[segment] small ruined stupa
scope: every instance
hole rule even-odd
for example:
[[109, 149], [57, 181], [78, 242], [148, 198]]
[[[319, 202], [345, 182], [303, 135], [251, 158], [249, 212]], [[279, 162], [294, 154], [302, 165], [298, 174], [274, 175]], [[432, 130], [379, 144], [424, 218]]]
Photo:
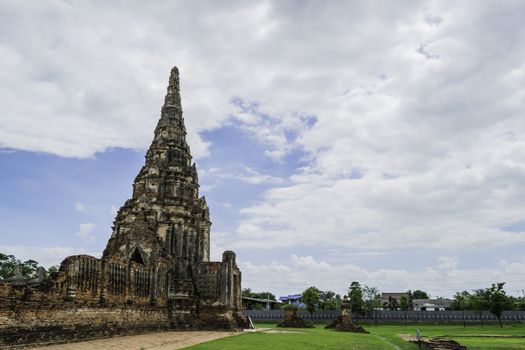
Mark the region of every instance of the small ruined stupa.
[[284, 311], [284, 320], [276, 326], [278, 327], [289, 328], [314, 328], [314, 324], [310, 321], [306, 321], [300, 317], [299, 317], [297, 312], [298, 310], [297, 306], [289, 304], [283, 307]]
[[345, 295], [341, 304], [341, 314], [334, 320], [328, 325], [324, 328], [331, 328], [337, 331], [347, 332], [362, 333], [370, 333], [363, 328], [363, 327], [352, 324], [352, 315], [351, 304], [346, 295]]
[[[199, 196], [199, 185], [196, 166], [190, 154], [182, 112], [178, 69], [174, 67], [171, 71], [167, 92], [151, 146], [147, 151], [145, 164], [134, 181], [132, 196], [118, 211], [107, 246], [101, 259], [86, 255], [70, 256], [62, 262], [59, 272], [49, 278], [41, 277], [30, 282], [18, 278], [0, 281], [0, 324], [0, 346], [52, 341], [74, 340], [163, 329], [238, 329], [246, 326], [241, 311], [241, 273], [236, 264], [236, 255], [230, 251], [223, 252], [222, 262], [210, 262], [210, 217], [205, 198]], [[15, 304], [17, 313], [12, 311]]]

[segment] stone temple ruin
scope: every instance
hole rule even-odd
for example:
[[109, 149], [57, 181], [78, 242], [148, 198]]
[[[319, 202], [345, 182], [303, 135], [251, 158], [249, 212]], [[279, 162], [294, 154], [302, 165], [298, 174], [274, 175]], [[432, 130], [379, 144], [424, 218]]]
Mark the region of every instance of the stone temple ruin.
[[368, 333], [363, 327], [352, 324], [352, 315], [351, 304], [347, 296], [344, 296], [341, 306], [341, 314], [334, 320], [328, 325], [324, 328], [332, 329], [343, 332]]
[[167, 329], [237, 329], [246, 325], [241, 312], [241, 273], [236, 264], [236, 255], [230, 251], [223, 252], [222, 262], [210, 262], [210, 221], [209, 210], [204, 197], [199, 197], [199, 186], [196, 167], [185, 138], [186, 134], [181, 105], [178, 68], [174, 67], [171, 72], [165, 100], [151, 146], [147, 152], [145, 164], [134, 181], [132, 197], [118, 211], [107, 246], [101, 259], [86, 255], [70, 256], [63, 261], [58, 272], [47, 278], [42, 270], [32, 280], [24, 280], [19, 274], [0, 282], [0, 346], [56, 342]]

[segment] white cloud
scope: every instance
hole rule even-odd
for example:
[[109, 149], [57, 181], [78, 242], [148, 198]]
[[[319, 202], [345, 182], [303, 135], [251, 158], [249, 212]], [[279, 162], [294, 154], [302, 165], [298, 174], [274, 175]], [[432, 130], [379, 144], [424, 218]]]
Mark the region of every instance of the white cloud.
[[75, 204], [75, 210], [79, 212], [80, 212], [84, 211], [85, 207], [85, 205], [83, 203], [77, 202]]
[[114, 205], [112, 205], [110, 209], [110, 213], [114, 216], [116, 216], [118, 212], [118, 208]]
[[205, 194], [213, 190], [216, 186], [214, 185], [201, 185], [200, 188], [200, 192], [201, 194]]
[[[435, 259], [446, 249], [476, 250], [480, 247], [524, 247], [524, 229], [506, 230], [505, 226], [525, 220], [525, 124], [522, 117], [525, 94], [524, 36], [525, 26], [519, 14], [525, 11], [523, 2], [485, 2], [482, 7], [473, 2], [440, 3], [428, 1], [398, 2], [288, 2], [276, 1], [245, 3], [235, 1], [224, 3], [166, 2], [154, 7], [137, 2], [124, 7], [111, 1], [102, 4], [54, 2], [36, 5], [13, 2], [0, 3], [0, 106], [0, 147], [50, 153], [70, 157], [89, 157], [110, 147], [147, 148], [158, 116], [169, 70], [176, 63], [180, 69], [185, 119], [193, 155], [198, 159], [210, 154], [211, 141], [202, 139], [201, 132], [232, 123], [266, 145], [266, 156], [279, 161], [298, 149], [304, 154], [305, 165], [288, 180], [257, 167], [227, 166], [199, 174], [225, 181], [228, 177], [251, 184], [274, 185], [259, 201], [247, 204], [237, 230], [220, 244], [240, 248], [285, 248], [306, 246], [349, 247], [369, 253], [406, 247], [435, 249]], [[209, 183], [200, 190], [209, 190], [217, 184]]]
[[33, 259], [39, 262], [41, 266], [48, 267], [60, 264], [62, 260], [69, 256], [84, 254], [99, 257], [101, 256], [101, 252], [91, 252], [84, 249], [65, 246], [44, 247], [34, 246], [8, 245], [0, 245], [0, 251], [6, 254], [10, 254], [16, 256], [18, 259], [23, 260]]
[[79, 225], [79, 231], [74, 235], [82, 240], [88, 242], [94, 241], [96, 237], [92, 234], [92, 232], [96, 226], [95, 224], [91, 223], [84, 223]]
[[452, 269], [456, 268], [459, 262], [458, 258], [454, 257], [439, 256], [438, 259], [439, 264], [438, 267], [440, 269]]
[[282, 158], [300, 146], [295, 140], [296, 137], [310, 128], [310, 124], [314, 122], [314, 118], [311, 116], [302, 115], [296, 112], [289, 112], [278, 115], [271, 115], [275, 112], [270, 105], [260, 105], [256, 103], [248, 103], [240, 99], [235, 99], [232, 103], [235, 108], [233, 114], [238, 126], [243, 130], [265, 144], [269, 148], [265, 151], [265, 155], [275, 160], [282, 160]]
[[213, 261], [222, 261], [222, 254], [224, 251], [225, 250], [221, 248], [223, 247], [218, 246], [212, 242], [210, 244], [210, 260]]
[[233, 208], [233, 205], [231, 203], [225, 202], [219, 203], [222, 204], [220, 205], [227, 209], [229, 209]]
[[236, 169], [230, 171], [215, 167], [200, 170], [200, 178], [206, 178], [206, 182], [213, 182], [213, 184], [209, 184], [201, 187], [201, 191], [204, 186], [206, 192], [213, 188], [218, 184], [226, 180], [237, 180], [248, 183], [248, 184], [257, 185], [263, 184], [278, 185], [286, 183], [286, 179], [262, 173], [251, 167], [240, 164], [232, 166]]
[[285, 183], [285, 180], [281, 178], [265, 174], [262, 174], [250, 167], [244, 165], [244, 174], [240, 174], [235, 176], [239, 180], [255, 185], [260, 184], [281, 184]]
[[427, 291], [434, 297], [452, 297], [455, 291], [479, 289], [488, 287], [493, 283], [503, 281], [507, 282], [505, 288], [509, 294], [515, 295], [524, 282], [523, 277], [525, 270], [525, 258], [511, 263], [503, 260], [496, 266], [488, 268], [478, 268], [460, 269], [450, 268], [444, 269], [428, 266], [419, 268], [414, 271], [410, 271], [403, 269], [389, 268], [372, 270], [352, 264], [332, 265], [322, 260], [317, 260], [310, 256], [303, 256], [291, 255], [287, 264], [273, 262], [266, 264], [255, 264], [248, 262], [240, 262], [240, 266], [243, 272], [243, 285], [258, 291], [269, 290], [280, 295], [301, 292], [313, 284], [323, 290], [331, 290], [341, 294], [347, 293], [351, 281], [358, 281], [364, 285], [377, 287], [383, 292], [400, 292], [409, 290], [420, 289]]
[[[255, 245], [260, 247], [287, 246], [295, 243], [349, 246], [368, 249], [380, 249], [398, 247], [476, 247], [488, 245], [501, 246], [525, 243], [525, 237], [522, 232], [507, 232], [503, 227], [522, 218], [524, 208], [517, 197], [518, 193], [525, 194], [519, 186], [508, 187], [509, 179], [506, 174], [496, 174], [480, 179], [478, 171], [466, 169], [449, 175], [437, 168], [429, 173], [388, 178], [366, 175], [359, 179], [331, 177], [315, 174], [306, 174], [296, 178], [293, 185], [269, 190], [262, 202], [242, 210], [246, 217], [237, 230], [240, 240], [237, 245]], [[246, 226], [263, 234], [253, 238], [261, 241], [244, 241], [246, 237], [244, 230]], [[512, 175], [518, 184], [520, 180]]]

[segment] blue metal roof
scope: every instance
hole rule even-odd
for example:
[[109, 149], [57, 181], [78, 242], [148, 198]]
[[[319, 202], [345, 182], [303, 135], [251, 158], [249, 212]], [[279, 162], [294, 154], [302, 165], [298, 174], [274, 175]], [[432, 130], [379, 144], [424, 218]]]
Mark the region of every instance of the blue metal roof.
[[279, 297], [279, 300], [284, 301], [293, 301], [298, 300], [302, 298], [302, 294], [295, 294], [291, 295], [283, 296]]

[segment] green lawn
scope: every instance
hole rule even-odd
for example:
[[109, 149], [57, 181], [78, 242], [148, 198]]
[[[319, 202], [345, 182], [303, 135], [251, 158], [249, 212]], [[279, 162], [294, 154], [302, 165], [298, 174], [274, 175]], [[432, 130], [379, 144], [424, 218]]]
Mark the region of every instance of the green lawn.
[[332, 330], [325, 330], [323, 325], [318, 325], [313, 329], [288, 329], [276, 328], [274, 323], [269, 324], [257, 323], [256, 328], [270, 328], [282, 331], [287, 330], [301, 332], [301, 334], [287, 333], [270, 334], [266, 333], [247, 333], [200, 344], [186, 349], [199, 350], [211, 349], [216, 350], [226, 349], [230, 350], [245, 349], [253, 350], [260, 349], [281, 350], [294, 349], [330, 349], [381, 350], [385, 349], [414, 350], [418, 347], [401, 339], [398, 334], [415, 334], [417, 327], [421, 330], [423, 336], [448, 336], [467, 346], [469, 350], [483, 350], [487, 349], [494, 350], [525, 349], [525, 338], [481, 338], [480, 335], [505, 335], [510, 336], [525, 335], [525, 325], [508, 325], [503, 328], [492, 326], [481, 327], [477, 326], [472, 326], [465, 328], [459, 325], [383, 325], [379, 326], [365, 325], [370, 334], [358, 334], [337, 332]]
[[513, 325], [507, 325], [502, 328], [498, 326], [468, 326], [465, 328], [460, 325], [412, 325], [402, 326], [394, 325], [370, 326], [366, 328], [373, 334], [385, 337], [396, 337], [397, 334], [415, 334], [416, 328], [419, 328], [423, 336], [431, 337], [438, 336], [445, 336], [451, 338], [468, 347], [469, 350], [492, 350], [521, 349], [525, 350], [525, 338], [496, 338], [480, 337], [490, 335], [513, 336], [525, 336], [525, 324], [517, 324]]

